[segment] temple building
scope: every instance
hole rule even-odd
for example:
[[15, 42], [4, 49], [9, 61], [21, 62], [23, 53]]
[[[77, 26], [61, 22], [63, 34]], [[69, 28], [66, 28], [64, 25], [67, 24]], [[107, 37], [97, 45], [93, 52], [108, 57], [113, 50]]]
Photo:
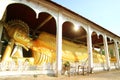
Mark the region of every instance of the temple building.
[[51, 73], [58, 75], [62, 73], [64, 62], [68, 62], [74, 67], [69, 67], [71, 68], [75, 68], [70, 71], [71, 72], [72, 71], [79, 72], [78, 66], [79, 68], [81, 64], [82, 65], [87, 66], [87, 71], [90, 73], [98, 71], [104, 71], [104, 70], [108, 71], [112, 69], [119, 69], [120, 67], [120, 37], [117, 35], [99, 25], [76, 13], [52, 1], [48, 0], [0, 0], [0, 54], [0, 69], [2, 72], [5, 71], [32, 71], [37, 70], [39, 74], [47, 74]]

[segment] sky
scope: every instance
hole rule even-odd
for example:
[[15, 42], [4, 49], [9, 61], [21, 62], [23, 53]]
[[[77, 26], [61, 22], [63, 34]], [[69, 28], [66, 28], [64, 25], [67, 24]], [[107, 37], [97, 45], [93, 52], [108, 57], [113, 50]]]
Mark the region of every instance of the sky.
[[86, 18], [101, 26], [119, 36], [120, 36], [120, 0], [51, 0], [73, 11]]

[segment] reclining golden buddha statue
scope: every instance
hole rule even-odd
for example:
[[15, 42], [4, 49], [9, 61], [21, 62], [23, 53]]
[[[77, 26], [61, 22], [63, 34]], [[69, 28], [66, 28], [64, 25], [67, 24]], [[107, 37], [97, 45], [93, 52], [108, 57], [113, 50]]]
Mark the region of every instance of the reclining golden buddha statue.
[[[43, 63], [54, 63], [56, 60], [56, 43], [55, 39], [56, 40], [54, 35], [46, 33], [47, 32], [44, 32], [38, 35], [40, 36], [35, 40], [32, 40], [31, 36], [30, 38], [29, 35], [29, 26], [25, 23], [23, 21], [17, 20], [12, 20], [14, 21], [10, 21], [6, 23], [1, 21], [0, 24], [2, 24], [4, 27], [7, 33], [6, 33], [9, 37], [9, 41], [7, 46], [3, 54], [1, 62], [4, 61], [8, 61], [12, 59], [12, 60], [17, 58], [18, 59], [16, 60], [21, 59], [24, 61], [28, 61], [33, 65], [39, 65]], [[73, 62], [78, 61], [83, 61], [83, 60], [85, 61], [88, 57], [87, 51], [87, 47], [81, 44], [76, 44], [74, 43], [63, 39], [62, 42], [62, 60], [65, 61], [69, 61]], [[32, 57], [28, 58], [26, 58], [22, 56], [18, 55], [19, 54], [20, 54], [18, 50], [17, 49], [15, 53], [14, 54], [15, 55], [11, 55], [13, 54], [14, 44], [15, 45], [22, 47], [28, 51], [30, 48], [32, 51]], [[97, 52], [93, 51], [93, 53], [95, 53], [100, 56], [99, 57], [98, 59], [99, 59], [98, 63], [101, 62], [99, 63], [104, 63], [105, 61], [105, 56], [103, 55], [98, 54]], [[97, 63], [97, 60], [96, 61]]]

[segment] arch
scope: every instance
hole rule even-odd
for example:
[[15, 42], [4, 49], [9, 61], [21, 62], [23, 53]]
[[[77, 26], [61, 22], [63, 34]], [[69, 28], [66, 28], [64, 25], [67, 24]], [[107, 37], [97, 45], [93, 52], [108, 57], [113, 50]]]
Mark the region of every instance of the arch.
[[56, 35], [56, 22], [54, 17], [50, 14], [45, 12], [43, 12], [39, 13], [39, 15], [37, 21], [36, 20], [37, 28], [35, 28], [39, 31], [43, 31]]
[[36, 18], [36, 14], [34, 10], [28, 6], [20, 3], [13, 3], [15, 4], [11, 4], [7, 6], [7, 13], [6, 22], [10, 21], [11, 20], [17, 20], [15, 19], [21, 20], [28, 24], [28, 25], [30, 29], [30, 33], [31, 35], [36, 34], [38, 35], [40, 32], [41, 31], [45, 31], [49, 33], [56, 34], [56, 21], [54, 17], [50, 14], [46, 12], [43, 12], [39, 13], [37, 20]]
[[100, 49], [100, 53], [103, 55], [105, 55], [104, 45], [103, 40], [103, 35], [101, 33], [98, 38], [98, 44], [96, 45], [98, 45]]
[[[86, 31], [82, 26], [75, 26], [72, 22], [68, 21], [67, 21], [63, 23], [62, 28], [62, 32], [63, 38], [65, 38], [73, 42], [81, 44], [81, 43], [86, 45], [87, 40], [86, 39], [87, 32]], [[78, 27], [78, 30], [74, 30], [75, 27]]]
[[50, 14], [53, 18], [54, 16], [54, 18], [57, 22], [58, 13], [53, 13], [55, 12], [49, 9], [45, 8], [42, 7], [41, 11], [40, 9], [38, 13], [37, 11], [39, 17], [39, 13], [43, 13], [42, 12]]
[[120, 58], [120, 43], [118, 41], [117, 43], [118, 47], [119, 56]]
[[79, 29], [74, 33], [76, 34], [74, 39], [77, 41], [80, 41], [78, 43], [82, 44], [87, 45], [87, 32], [83, 26], [79, 26]]
[[[110, 39], [112, 40], [108, 43], [109, 45], [109, 52], [110, 56], [109, 54], [110, 58], [110, 62], [113, 63], [113, 64], [118, 62], [117, 61], [120, 51], [119, 44], [115, 39], [114, 39]], [[112, 64], [111, 63], [111, 66], [114, 66]], [[118, 66], [114, 65], [116, 67]]]
[[73, 32], [74, 24], [72, 22], [68, 21], [67, 21], [63, 23], [62, 28], [62, 33], [63, 37], [68, 38], [72, 38], [70, 39], [74, 38], [70, 35], [75, 34]]
[[107, 42], [109, 46], [109, 43], [111, 43], [111, 38], [107, 37]]
[[[97, 33], [94, 31], [92, 33], [91, 37], [92, 37], [92, 43], [93, 45], [92, 45], [93, 47], [92, 48], [93, 48], [93, 63], [96, 66], [94, 68], [96, 68], [97, 69], [98, 67], [101, 67], [100, 65], [98, 66], [96, 64], [103, 64], [104, 65], [105, 64], [105, 60], [107, 59], [105, 58], [105, 49], [104, 49], [103, 36], [101, 34], [97, 35]], [[97, 67], [96, 67], [97, 66]]]
[[109, 56], [110, 60], [110, 66], [113, 66], [112, 62], [113, 64], [114, 62], [113, 61], [113, 57], [115, 60], [115, 42], [112, 38], [108, 37], [107, 36], [108, 49]]
[[93, 47], [98, 47], [98, 45], [97, 45], [99, 41], [97, 33], [94, 31], [93, 31], [91, 35], [92, 39], [92, 43]]
[[108, 44], [108, 46], [109, 56], [112, 57], [110, 58], [115, 57], [115, 48], [114, 44], [115, 46], [115, 42], [112, 38]]
[[[45, 32], [56, 35], [56, 21], [54, 17], [50, 14], [46, 12], [43, 12], [39, 13], [38, 18], [36, 18], [36, 14], [34, 10], [28, 6], [25, 5], [20, 3], [13, 3], [15, 4], [11, 4], [7, 6], [6, 11], [7, 11], [6, 18], [6, 23], [12, 20], [20, 20], [26, 23], [29, 27], [30, 32], [28, 33], [30, 33], [30, 37], [34, 39], [35, 39], [42, 33], [40, 32]], [[48, 42], [50, 42], [48, 41], [52, 42], [52, 40], [48, 39], [47, 38]], [[24, 51], [23, 49], [23, 53], [26, 53], [25, 49]], [[24, 55], [27, 56], [29, 56], [29, 54]], [[56, 40], [55, 38], [53, 42], [55, 43], [55, 39]], [[30, 50], [28, 53], [31, 52]]]
[[103, 41], [103, 35], [99, 35], [98, 40], [98, 44], [101, 48], [102, 47], [104, 46]]
[[[62, 28], [62, 36], [63, 40], [62, 43], [63, 41], [62, 46], [63, 54], [61, 55], [65, 56], [63, 58], [65, 58], [70, 61], [86, 61], [86, 60], [88, 57], [87, 50], [88, 52], [87, 47], [87, 40], [86, 39], [87, 35], [86, 37], [87, 33], [86, 30], [81, 26], [77, 26], [79, 27], [78, 30], [74, 30], [74, 27], [76, 27], [72, 22], [68, 21], [67, 21], [63, 23]], [[69, 54], [67, 55], [64, 54]], [[66, 59], [62, 59], [64, 60]]]
[[[7, 17], [6, 17], [6, 22], [8, 22], [10, 20], [18, 19], [21, 20], [27, 23], [30, 26], [33, 24], [31, 22], [34, 22], [35, 18], [36, 18], [36, 14], [35, 11], [31, 8], [25, 5], [20, 3], [14, 3], [14, 4], [11, 4], [7, 6], [7, 9], [6, 10], [7, 10]], [[28, 17], [29, 19], [27, 19]], [[30, 22], [30, 21], [32, 21]]]
[[99, 38], [99, 35], [98, 31], [93, 30], [92, 33], [92, 34], [96, 34]]

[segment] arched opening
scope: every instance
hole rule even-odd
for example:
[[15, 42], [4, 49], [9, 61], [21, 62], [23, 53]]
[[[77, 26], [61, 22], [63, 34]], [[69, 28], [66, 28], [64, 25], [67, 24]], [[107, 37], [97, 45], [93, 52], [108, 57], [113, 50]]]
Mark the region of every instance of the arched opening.
[[74, 30], [74, 28], [77, 26], [74, 26], [74, 24], [68, 21], [66, 21], [65, 23], [64, 21], [62, 28], [62, 32], [63, 38], [67, 39], [73, 42], [80, 44], [85, 44], [86, 46], [86, 40], [87, 42], [86, 37], [86, 31], [82, 26], [78, 26], [78, 30]]
[[113, 56], [115, 59], [115, 52], [114, 45], [114, 41], [108, 37], [107, 36], [108, 49], [108, 55], [110, 63], [110, 68], [115, 68], [114, 62], [112, 60]]
[[86, 33], [85, 29], [81, 26], [79, 26], [78, 25], [78, 30], [74, 30], [75, 27], [77, 27], [77, 26], [73, 26], [75, 25], [71, 22], [67, 21], [63, 23], [62, 28], [62, 37], [63, 35], [62, 48], [63, 52], [62, 55], [63, 61], [79, 62], [83, 63], [81, 62], [84, 62], [86, 63], [87, 58], [88, 58], [86, 42], [87, 41], [86, 38]]
[[36, 13], [31, 8], [27, 6], [22, 4], [16, 3], [17, 4], [12, 4], [7, 7], [7, 12], [6, 16], [7, 14], [6, 21], [7, 22], [11, 20], [21, 20], [26, 23], [27, 23], [30, 29], [30, 32], [31, 36], [34, 32], [34, 34], [38, 34], [42, 31], [45, 31], [49, 33], [56, 34], [56, 24], [55, 20], [49, 13], [43, 12], [39, 13], [39, 15], [37, 19], [36, 17]]
[[74, 37], [70, 35], [74, 35], [73, 28], [74, 28], [74, 24], [68, 21], [67, 21], [63, 23], [62, 28], [62, 32], [63, 38], [73, 39]]
[[53, 16], [48, 13], [44, 12], [41, 12], [41, 14], [40, 12], [37, 20], [36, 23], [37, 25], [35, 30], [33, 25], [33, 27], [32, 27], [34, 31], [33, 32], [33, 33], [40, 34], [40, 32], [44, 31], [51, 34], [56, 35], [56, 22]]
[[[37, 23], [37, 27], [34, 29], [34, 27], [32, 27], [32, 36], [35, 36], [33, 38], [35, 38], [35, 45], [34, 45], [36, 48], [38, 48], [39, 51], [39, 53], [36, 53], [35, 51], [34, 56], [37, 59], [35, 60], [35, 64], [51, 63], [50, 64], [54, 64], [56, 60], [56, 22], [54, 18], [52, 15], [50, 15], [49, 13], [46, 13], [46, 12], [41, 12], [41, 13], [40, 12], [38, 18], [36, 22]], [[39, 53], [42, 53], [42, 54], [39, 54]], [[37, 57], [36, 54], [38, 54]], [[40, 50], [39, 48], [41, 48]], [[39, 58], [38, 56], [40, 56]], [[46, 67], [46, 66], [43, 66]], [[42, 58], [42, 59], [41, 59]], [[50, 67], [49, 67], [50, 68]]]
[[[109, 41], [111, 42], [108, 43], [108, 48], [109, 46], [108, 51], [109, 49], [109, 54], [110, 60], [111, 68], [116, 68], [117, 66], [117, 50], [116, 50], [118, 46], [118, 43], [117, 45], [113, 39]], [[119, 51], [118, 50], [118, 52], [119, 52]], [[115, 66], [115, 64], [116, 64], [116, 65]]]
[[104, 65], [106, 60], [105, 56], [104, 45], [103, 40], [103, 36], [101, 35], [97, 35], [97, 33], [95, 32], [93, 32], [91, 37], [92, 37], [93, 53], [93, 60], [94, 66], [94, 70], [103, 69], [104, 69], [104, 66], [102, 65]]
[[118, 41], [117, 43], [118, 45], [119, 57], [120, 59], [120, 45]]
[[116, 57], [115, 56], [115, 45], [114, 40], [112, 40], [108, 43], [109, 47], [109, 54], [110, 58]]
[[20, 20], [21, 20], [26, 23], [27, 23], [29, 27], [33, 27], [32, 26], [36, 27], [37, 26], [36, 23], [36, 14], [34, 10], [33, 10], [29, 7], [23, 4], [17, 3], [13, 4], [8, 5], [6, 10], [7, 10], [6, 18], [6, 22], [13, 20], [17, 20], [15, 19]]
[[[21, 21], [27, 25], [29, 29], [28, 35], [27, 37], [31, 38], [33, 41], [34, 45], [36, 48], [36, 49], [40, 46], [42, 45], [42, 47], [46, 48], [45, 49], [46, 53], [47, 51], [50, 52], [52, 54], [53, 52], [55, 55], [56, 44], [55, 46], [56, 41], [55, 36], [56, 38], [56, 22], [53, 16], [48, 13], [44, 12], [39, 13], [38, 19], [37, 17], [36, 19], [36, 14], [33, 9], [23, 4], [15, 3], [16, 4], [11, 4], [7, 6], [6, 11], [7, 12], [5, 16], [6, 16], [5, 22], [8, 23], [12, 20], [14, 25], [14, 21], [18, 20]], [[21, 50], [23, 53], [23, 57], [29, 57], [33, 56], [33, 50], [32, 52], [29, 48], [29, 51], [25, 51], [27, 50], [23, 48], [23, 50]], [[7, 34], [3, 29], [3, 34], [2, 41], [3, 39], [5, 43], [3, 44], [3, 48], [7, 48], [5, 47], [7, 46], [9, 41], [6, 39], [9, 38], [5, 35]], [[48, 56], [44, 58], [42, 57], [42, 62], [50, 62], [47, 57], [49, 56], [47, 55]], [[44, 43], [42, 44], [38, 41], [38, 42], [35, 41], [39, 39], [40, 39], [44, 40], [40, 42]], [[41, 57], [40, 56], [42, 55], [38, 54], [40, 55], [36, 55], [40, 57], [36, 58], [38, 60], [40, 60]], [[47, 35], [51, 35], [49, 37], [47, 36], [41, 36], [41, 34]], [[41, 61], [37, 61], [36, 65], [37, 64], [42, 64], [40, 63]], [[43, 50], [39, 50], [37, 51], [42, 51]], [[43, 33], [41, 32], [45, 32], [45, 34]], [[46, 45], [44, 46], [43, 47], [43, 44]], [[38, 43], [37, 45], [35, 44]], [[52, 39], [51, 37], [52, 35]], [[25, 37], [24, 39], [26, 39]], [[41, 47], [40, 49], [42, 49]], [[54, 48], [54, 52], [53, 51]], [[40, 53], [42, 52], [38, 52]]]

